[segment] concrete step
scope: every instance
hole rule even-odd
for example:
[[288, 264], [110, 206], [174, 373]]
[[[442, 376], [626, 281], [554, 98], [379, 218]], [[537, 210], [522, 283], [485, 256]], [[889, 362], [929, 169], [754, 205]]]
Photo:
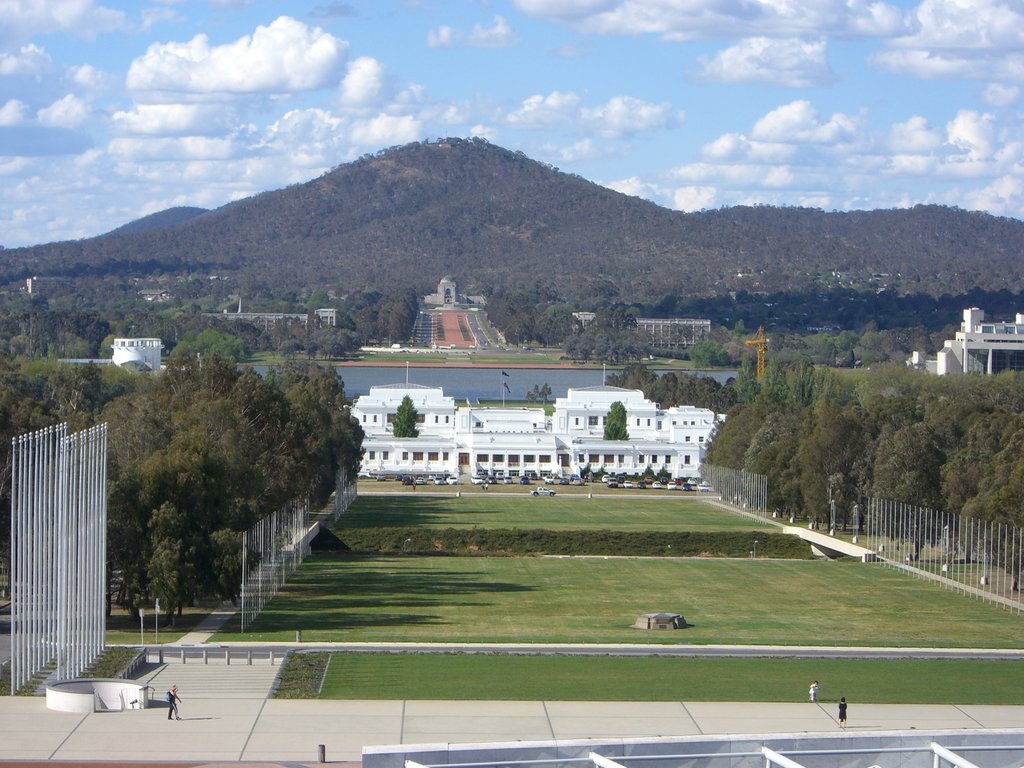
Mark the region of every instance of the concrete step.
[[183, 699], [187, 697], [200, 698], [264, 699], [270, 694], [281, 667], [279, 663], [272, 666], [264, 660], [263, 664], [243, 665], [226, 665], [222, 660], [205, 664], [200, 661], [190, 660], [184, 664], [177, 660], [167, 659], [164, 664], [149, 665], [137, 678], [153, 686], [155, 698], [162, 698], [165, 691], [173, 685], [177, 685]]

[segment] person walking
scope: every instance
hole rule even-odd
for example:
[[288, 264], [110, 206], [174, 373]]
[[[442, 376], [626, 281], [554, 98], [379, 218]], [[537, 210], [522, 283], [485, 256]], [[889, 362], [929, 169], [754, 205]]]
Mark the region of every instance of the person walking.
[[178, 690], [176, 685], [173, 685], [166, 693], [166, 700], [168, 703], [168, 720], [175, 719], [181, 721], [178, 710], [178, 703], [182, 700], [178, 694]]
[[838, 706], [838, 718], [841, 729], [846, 729], [848, 706], [845, 697], [841, 697]]
[[818, 681], [814, 680], [810, 686], [808, 691], [809, 695], [809, 701], [812, 703], [816, 703], [818, 699], [818, 694], [820, 686]]

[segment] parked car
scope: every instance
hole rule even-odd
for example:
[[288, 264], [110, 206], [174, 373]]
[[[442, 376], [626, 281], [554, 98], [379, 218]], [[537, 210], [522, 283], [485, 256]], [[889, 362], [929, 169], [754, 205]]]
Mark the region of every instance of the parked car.
[[448, 485], [457, 485], [460, 483], [459, 482], [458, 478], [454, 477], [447, 477], [444, 482]]
[[617, 480], [613, 479], [605, 480], [606, 488], [618, 488], [619, 484]]
[[473, 476], [471, 479], [472, 484], [477, 485], [481, 485], [486, 482], [486, 478], [482, 476]]
[[516, 480], [512, 477], [511, 476], [507, 476], [503, 478], [502, 483], [508, 485], [515, 484]]
[[522, 485], [530, 485], [531, 483], [530, 478], [525, 475], [520, 477], [519, 482]]
[[446, 485], [447, 483], [445, 479], [445, 478], [440, 477], [436, 477], [432, 481], [434, 485], [440, 485], [438, 486]]
[[555, 496], [556, 492], [555, 491], [543, 486], [537, 488], [532, 490], [531, 493], [534, 496]]
[[636, 485], [633, 481], [625, 480], [620, 483], [621, 488], [631, 489], [636, 487]]
[[635, 486], [638, 489], [645, 489], [648, 487], [646, 482], [642, 480], [636, 483]]
[[712, 492], [712, 487], [709, 483], [705, 481], [701, 481], [701, 482], [697, 484], [697, 491], [702, 492]]
[[659, 490], [664, 488], [665, 487], [661, 482], [657, 481], [656, 481], [652, 483], [651, 482], [650, 488], [653, 489]]

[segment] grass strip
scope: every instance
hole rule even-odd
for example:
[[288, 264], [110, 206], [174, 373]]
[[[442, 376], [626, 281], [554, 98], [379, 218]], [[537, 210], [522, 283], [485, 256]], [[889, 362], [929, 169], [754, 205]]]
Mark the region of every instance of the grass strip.
[[274, 694], [275, 698], [294, 699], [314, 699], [320, 697], [331, 654], [319, 652], [291, 652], [286, 658], [278, 678], [278, 685]]
[[821, 683], [820, 702], [836, 702], [841, 695], [856, 703], [926, 704], [1020, 704], [1018, 661], [731, 658], [532, 656], [506, 655], [333, 653], [320, 697], [326, 699], [516, 700], [806, 702], [808, 684], [817, 678]]

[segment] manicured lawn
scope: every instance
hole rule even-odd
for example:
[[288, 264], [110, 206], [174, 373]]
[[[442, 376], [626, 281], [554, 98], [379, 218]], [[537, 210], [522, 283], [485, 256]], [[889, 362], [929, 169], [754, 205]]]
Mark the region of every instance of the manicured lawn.
[[[572, 642], [907, 646], [1020, 647], [1024, 640], [1024, 620], [1017, 614], [957, 595], [888, 569], [851, 562], [765, 560], [488, 557], [352, 557], [318, 556], [308, 560], [258, 618], [251, 633], [239, 637], [234, 623], [215, 640], [291, 641], [300, 628], [305, 641]], [[660, 611], [680, 613], [692, 627], [672, 632], [646, 632], [629, 627], [639, 614]]]
[[955, 704], [1020, 704], [1018, 661], [814, 659], [526, 656], [492, 655], [332, 653], [320, 698], [338, 699], [588, 700], [593, 701], [756, 701], [771, 702], [806, 701], [809, 681], [821, 680], [820, 702], [833, 702], [843, 695], [852, 703]]
[[563, 493], [559, 486], [556, 497], [532, 497], [529, 492], [535, 486], [495, 486], [512, 495], [497, 493], [468, 493], [459, 498], [422, 496], [361, 496], [338, 522], [337, 528], [388, 527], [463, 527], [571, 530], [591, 529], [637, 531], [663, 531], [668, 530], [711, 531], [766, 530], [765, 526], [738, 514], [733, 514], [712, 505], [693, 495], [675, 491], [643, 490], [628, 490], [617, 496], [588, 498], [584, 495]]

